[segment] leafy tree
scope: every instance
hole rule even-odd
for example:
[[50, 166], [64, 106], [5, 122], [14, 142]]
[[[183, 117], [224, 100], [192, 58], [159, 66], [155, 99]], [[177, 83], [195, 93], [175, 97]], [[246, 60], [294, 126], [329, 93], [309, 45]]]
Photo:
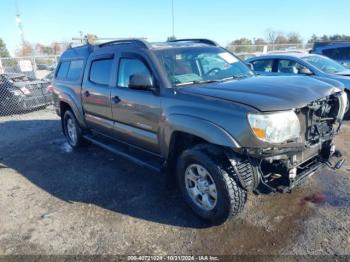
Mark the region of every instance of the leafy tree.
[[9, 57], [10, 55], [8, 50], [7, 49], [6, 45], [2, 39], [0, 37], [0, 57]]
[[239, 53], [247, 52], [251, 52], [252, 50], [252, 44], [253, 44], [252, 40], [251, 40], [247, 38], [239, 38], [241, 39], [237, 39], [231, 42], [229, 45], [231, 48], [231, 50], [234, 46], [233, 51]]
[[350, 41], [350, 36], [342, 34], [343, 35], [338, 34], [330, 35], [316, 36], [318, 35], [313, 34], [308, 41], [308, 43], [312, 43], [320, 41], [320, 42], [335, 41]]

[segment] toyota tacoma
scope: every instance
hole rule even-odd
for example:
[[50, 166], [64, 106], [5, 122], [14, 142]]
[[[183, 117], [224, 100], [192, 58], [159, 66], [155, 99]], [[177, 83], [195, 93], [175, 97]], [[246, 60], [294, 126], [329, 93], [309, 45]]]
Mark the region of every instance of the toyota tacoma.
[[161, 43], [150, 43], [141, 39], [121, 39], [106, 43], [69, 48], [62, 55], [54, 77], [52, 88], [56, 110], [61, 119], [63, 131], [70, 145], [76, 149], [87, 141], [111, 151], [123, 158], [166, 175], [169, 180], [176, 182], [185, 200], [198, 216], [215, 224], [220, 224], [235, 216], [243, 209], [249, 192], [260, 194], [289, 192], [322, 167], [340, 168], [344, 162], [333, 141], [340, 129], [347, 105], [347, 96], [339, 82], [333, 84], [306, 77], [257, 77], [248, 66], [231, 53], [213, 41], [206, 39], [184, 39]]

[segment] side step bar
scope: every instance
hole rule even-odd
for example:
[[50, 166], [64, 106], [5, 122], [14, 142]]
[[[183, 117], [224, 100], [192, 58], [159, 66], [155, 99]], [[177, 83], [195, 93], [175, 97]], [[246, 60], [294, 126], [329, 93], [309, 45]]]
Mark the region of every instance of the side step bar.
[[[128, 146], [125, 144], [121, 144], [109, 138], [105, 137], [101, 135], [83, 135], [84, 139], [85, 139], [93, 144], [106, 150], [116, 155], [126, 159], [142, 167], [145, 167], [153, 171], [160, 173], [163, 171], [163, 162], [161, 159], [154, 156], [147, 155], [147, 154], [136, 149], [133, 149], [132, 146]], [[134, 153], [130, 152], [133, 151]]]

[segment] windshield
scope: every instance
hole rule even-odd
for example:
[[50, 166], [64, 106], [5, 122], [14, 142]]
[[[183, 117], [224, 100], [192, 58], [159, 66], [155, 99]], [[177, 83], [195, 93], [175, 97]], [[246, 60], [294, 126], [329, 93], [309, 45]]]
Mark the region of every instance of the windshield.
[[254, 74], [247, 66], [234, 56], [225, 50], [220, 48], [181, 48], [177, 49], [159, 50], [155, 52], [163, 65], [167, 73], [169, 78], [174, 86], [178, 86], [190, 84], [194, 84], [242, 78], [254, 76]]
[[319, 56], [310, 56], [302, 58], [305, 61], [311, 64], [316, 67], [322, 71], [326, 73], [334, 74], [342, 72], [348, 69], [344, 67], [344, 66], [335, 61], [325, 57]]

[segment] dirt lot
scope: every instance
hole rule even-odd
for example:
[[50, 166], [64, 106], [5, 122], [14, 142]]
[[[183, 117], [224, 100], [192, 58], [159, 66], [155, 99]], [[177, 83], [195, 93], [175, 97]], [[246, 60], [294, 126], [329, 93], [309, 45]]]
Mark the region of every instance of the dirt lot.
[[[73, 152], [61, 134], [59, 120], [51, 111], [42, 111], [15, 118], [0, 119], [0, 254], [141, 254], [145, 255], [186, 254], [336, 254], [350, 254], [350, 161], [338, 172], [323, 170], [308, 180], [305, 185], [290, 194], [270, 196], [260, 196], [250, 195], [246, 209], [237, 219], [220, 227], [209, 227], [194, 216], [176, 192], [170, 192], [165, 186], [165, 181], [160, 175], [146, 171], [96, 147], [90, 146], [85, 151]], [[350, 122], [344, 126], [337, 143], [350, 160]]]

